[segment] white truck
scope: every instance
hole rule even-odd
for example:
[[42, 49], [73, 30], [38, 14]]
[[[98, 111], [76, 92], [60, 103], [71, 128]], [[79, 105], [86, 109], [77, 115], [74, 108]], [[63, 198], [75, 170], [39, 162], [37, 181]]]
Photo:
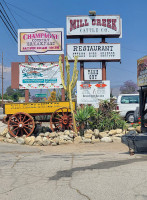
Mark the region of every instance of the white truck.
[[117, 110], [119, 110], [120, 114], [124, 119], [125, 117], [125, 120], [131, 123], [134, 123], [135, 122], [134, 111], [135, 111], [138, 106], [139, 108], [139, 94], [120, 94], [117, 99]]

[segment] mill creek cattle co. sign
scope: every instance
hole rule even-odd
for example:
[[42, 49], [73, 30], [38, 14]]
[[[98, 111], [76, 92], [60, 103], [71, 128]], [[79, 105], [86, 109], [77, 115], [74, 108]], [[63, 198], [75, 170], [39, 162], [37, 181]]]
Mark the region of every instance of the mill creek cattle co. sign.
[[67, 48], [68, 58], [69, 61], [74, 61], [74, 57], [77, 56], [78, 56], [78, 61], [100, 61], [104, 60], [109, 61], [118, 61], [121, 59], [120, 56], [120, 44], [101, 43], [93, 44], [87, 44], [84, 43], [80, 44], [67, 44]]
[[121, 33], [121, 23], [120, 16], [118, 15], [112, 15], [100, 16], [96, 15], [98, 16], [67, 16], [66, 20], [67, 28], [67, 37], [76, 37], [80, 36], [89, 37], [100, 37], [106, 35], [104, 36], [111, 37], [120, 37]]

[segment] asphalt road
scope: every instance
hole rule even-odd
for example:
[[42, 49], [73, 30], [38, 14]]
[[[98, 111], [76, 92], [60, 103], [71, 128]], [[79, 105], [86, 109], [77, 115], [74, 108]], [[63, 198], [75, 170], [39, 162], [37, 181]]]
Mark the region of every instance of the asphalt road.
[[109, 144], [81, 145], [67, 145], [55, 147], [38, 147], [40, 148], [19, 145], [0, 143], [0, 199], [3, 200], [125, 200], [142, 200], [147, 199], [147, 155], [140, 155], [130, 156], [127, 152], [127, 148], [122, 144]]

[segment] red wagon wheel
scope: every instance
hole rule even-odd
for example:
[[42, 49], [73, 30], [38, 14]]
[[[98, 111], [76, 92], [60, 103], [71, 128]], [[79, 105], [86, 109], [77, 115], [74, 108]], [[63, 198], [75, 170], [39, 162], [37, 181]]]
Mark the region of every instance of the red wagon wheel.
[[59, 131], [57, 130], [61, 131], [68, 130], [73, 130], [73, 125], [71, 112], [69, 112], [69, 108], [65, 107], [63, 107], [58, 109], [53, 113], [52, 114], [50, 120], [50, 127], [52, 130], [53, 131]]
[[24, 135], [29, 136], [31, 135], [34, 129], [35, 125], [35, 124], [34, 120], [32, 116], [26, 113], [20, 112], [19, 113], [13, 114], [9, 119], [8, 124], [8, 128], [9, 132], [13, 137], [20, 136]]

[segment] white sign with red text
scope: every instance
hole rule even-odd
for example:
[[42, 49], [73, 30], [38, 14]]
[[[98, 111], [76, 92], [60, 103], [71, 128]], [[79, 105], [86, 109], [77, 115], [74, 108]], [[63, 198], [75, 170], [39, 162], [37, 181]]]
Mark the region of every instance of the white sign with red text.
[[43, 28], [41, 29], [19, 29], [18, 32], [18, 55], [32, 55], [51, 54], [64, 54], [64, 29], [62, 28]]
[[97, 109], [99, 106], [99, 102], [102, 100], [110, 100], [110, 81], [106, 80], [108, 81], [97, 81], [93, 82], [87, 81], [77, 81], [77, 104], [90, 104], [96, 107]]
[[100, 61], [104, 60], [111, 61], [120, 61], [121, 57], [120, 56], [120, 44], [104, 43], [90, 44], [82, 43], [80, 44], [67, 44], [67, 50], [68, 60], [70, 61], [74, 61], [74, 57], [77, 56], [78, 56], [78, 61]]
[[120, 37], [121, 33], [121, 23], [120, 16], [118, 15], [112, 15], [100, 16], [96, 15], [98, 16], [67, 16], [66, 21], [67, 38], [68, 37], [85, 36], [89, 37], [94, 36], [99, 37], [103, 36], [112, 37]]

